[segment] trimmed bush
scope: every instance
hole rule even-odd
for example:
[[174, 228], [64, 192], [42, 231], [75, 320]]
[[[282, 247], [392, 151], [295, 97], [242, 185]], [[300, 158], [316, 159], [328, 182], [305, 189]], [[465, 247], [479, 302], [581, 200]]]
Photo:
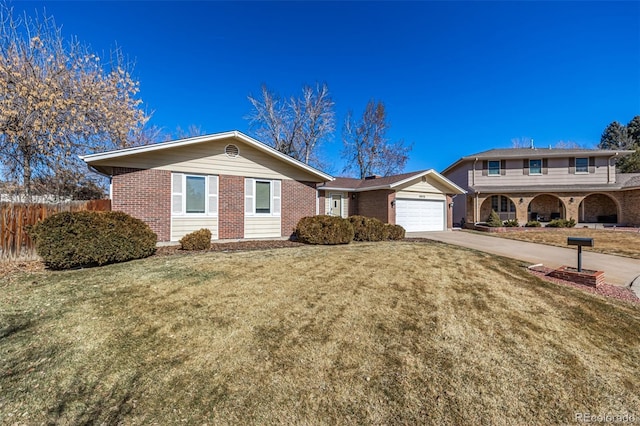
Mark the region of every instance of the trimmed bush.
[[184, 250], [205, 250], [211, 248], [211, 231], [203, 227], [201, 230], [195, 231], [184, 236], [180, 239], [181, 249]]
[[530, 221], [525, 224], [525, 227], [541, 227], [541, 223], [538, 221], [537, 221], [533, 220], [535, 221]]
[[385, 223], [376, 218], [365, 217], [365, 216], [354, 215], [347, 218], [353, 227], [354, 233], [354, 241], [380, 241], [389, 239], [389, 229]]
[[504, 222], [503, 226], [508, 227], [519, 227], [519, 223], [518, 223], [517, 219], [512, 219]]
[[391, 240], [401, 240], [405, 238], [405, 230], [402, 226], [398, 225], [385, 224], [385, 226], [388, 230], [388, 239]]
[[334, 216], [320, 215], [322, 216], [315, 216], [303, 217], [298, 223], [296, 227], [296, 237], [301, 242], [309, 244], [325, 244], [329, 245], [340, 244], [347, 244], [353, 240], [354, 236], [354, 230], [349, 220]]
[[147, 224], [122, 212], [104, 212], [82, 211], [80, 212], [64, 212], [53, 215], [38, 223], [30, 230], [29, 235], [34, 241], [37, 253], [42, 257], [46, 266], [52, 269], [67, 269], [84, 266], [93, 266], [126, 261], [151, 256], [155, 251], [157, 237]]
[[496, 210], [492, 210], [489, 217], [487, 221], [487, 226], [492, 227], [502, 227], [503, 223], [499, 216], [495, 211]]
[[549, 222], [546, 226], [547, 227], [560, 228], [571, 228], [575, 227], [576, 223], [576, 221], [572, 218], [568, 220], [566, 219], [555, 219]]

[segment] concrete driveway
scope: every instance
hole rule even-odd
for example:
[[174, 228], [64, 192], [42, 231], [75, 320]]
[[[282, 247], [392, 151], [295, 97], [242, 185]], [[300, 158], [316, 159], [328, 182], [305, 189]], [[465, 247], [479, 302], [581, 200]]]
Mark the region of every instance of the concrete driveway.
[[[577, 266], [577, 250], [487, 236], [469, 232], [455, 231], [444, 231], [442, 232], [414, 232], [405, 234], [408, 238], [415, 237], [426, 238], [478, 250], [528, 262], [532, 264], [542, 263], [546, 266], [554, 268], [564, 265], [571, 266]], [[607, 283], [622, 286], [627, 286], [640, 276], [640, 260], [592, 252], [584, 248], [582, 264], [585, 269], [601, 270], [605, 272], [605, 279]], [[640, 278], [631, 287], [640, 298]]]

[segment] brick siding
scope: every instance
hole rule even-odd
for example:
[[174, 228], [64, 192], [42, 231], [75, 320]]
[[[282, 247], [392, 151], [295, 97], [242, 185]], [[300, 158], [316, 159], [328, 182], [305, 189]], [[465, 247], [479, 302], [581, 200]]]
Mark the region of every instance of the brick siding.
[[395, 208], [391, 208], [391, 201], [395, 200], [395, 191], [389, 190], [377, 190], [373, 191], [359, 192], [357, 195], [357, 206], [356, 210], [358, 215], [377, 218], [384, 222], [395, 224]]
[[[316, 215], [316, 194], [315, 183], [290, 180], [282, 180], [281, 217], [281, 222], [282, 236], [289, 237], [292, 235], [299, 220], [303, 217]], [[324, 195], [320, 199], [320, 214], [324, 213]]]
[[318, 191], [319, 197], [318, 201], [319, 205], [319, 209], [318, 214], [321, 215], [325, 215], [326, 203], [326, 192], [324, 191]]
[[121, 168], [116, 167], [113, 172], [112, 183], [112, 210], [121, 211], [146, 222], [157, 235], [159, 241], [170, 241], [171, 201], [171, 172], [164, 170]]
[[218, 239], [238, 239], [244, 237], [244, 177], [240, 176], [219, 175], [219, 212]]
[[623, 214], [623, 218], [618, 220], [626, 224], [636, 226], [640, 226], [640, 188], [635, 190], [625, 191], [624, 195]]

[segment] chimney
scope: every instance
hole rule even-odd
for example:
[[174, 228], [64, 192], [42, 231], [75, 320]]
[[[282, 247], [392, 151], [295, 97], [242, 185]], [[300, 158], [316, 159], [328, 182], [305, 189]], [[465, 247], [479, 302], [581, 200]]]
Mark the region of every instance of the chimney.
[[533, 137], [530, 141], [530, 149], [535, 149], [534, 146], [534, 141]]

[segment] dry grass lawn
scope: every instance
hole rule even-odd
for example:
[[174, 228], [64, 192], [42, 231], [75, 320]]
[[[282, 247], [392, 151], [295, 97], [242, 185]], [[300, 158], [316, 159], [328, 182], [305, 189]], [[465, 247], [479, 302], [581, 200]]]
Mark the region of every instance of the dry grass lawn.
[[619, 231], [610, 229], [564, 228], [547, 228], [540, 229], [499, 233], [481, 233], [484, 235], [550, 245], [562, 247], [567, 247], [567, 236], [594, 238], [594, 248], [586, 247], [582, 249], [586, 251], [589, 250], [602, 253], [640, 259], [640, 232]]
[[385, 242], [331, 247], [306, 247], [237, 253], [213, 253], [159, 257], [87, 270], [30, 273], [0, 280], [0, 423], [123, 424], [526, 424], [572, 423], [577, 412], [640, 416], [640, 308], [538, 280], [515, 261], [436, 243]]

